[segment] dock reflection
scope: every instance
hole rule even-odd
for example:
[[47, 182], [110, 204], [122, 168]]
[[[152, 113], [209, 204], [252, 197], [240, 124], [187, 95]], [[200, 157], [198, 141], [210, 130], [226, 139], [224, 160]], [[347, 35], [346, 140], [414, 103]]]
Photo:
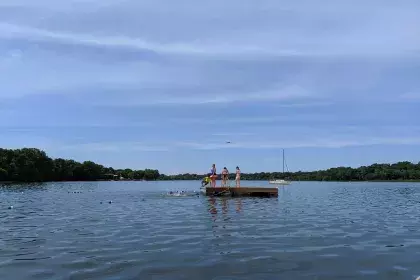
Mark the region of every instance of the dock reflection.
[[[210, 197], [207, 199], [208, 203], [208, 211], [210, 215], [211, 229], [214, 236], [217, 240], [217, 242], [213, 242], [214, 247], [220, 246], [219, 241], [223, 243], [224, 238], [231, 237], [235, 230], [232, 231], [232, 226], [237, 226], [238, 220], [234, 216], [242, 213], [242, 198], [218, 197]], [[222, 239], [219, 238], [222, 237]]]
[[223, 216], [227, 216], [229, 213], [229, 205], [230, 203], [234, 203], [235, 208], [234, 208], [236, 213], [241, 213], [242, 211], [242, 198], [238, 197], [239, 198], [218, 197], [209, 197], [208, 200], [208, 210], [212, 217], [216, 218], [217, 215], [219, 210], [218, 209], [218, 201], [220, 202], [220, 206], [221, 210]]
[[212, 213], [212, 216], [217, 214], [216, 199], [215, 197], [211, 197], [208, 199], [209, 205], [209, 211], [211, 215]]
[[222, 197], [221, 199], [222, 209], [222, 214], [225, 216], [228, 212], [228, 203], [226, 198]]
[[236, 212], [239, 213], [243, 212], [242, 211], [242, 199], [240, 198], [236, 198], [238, 199], [235, 199], [236, 208]]

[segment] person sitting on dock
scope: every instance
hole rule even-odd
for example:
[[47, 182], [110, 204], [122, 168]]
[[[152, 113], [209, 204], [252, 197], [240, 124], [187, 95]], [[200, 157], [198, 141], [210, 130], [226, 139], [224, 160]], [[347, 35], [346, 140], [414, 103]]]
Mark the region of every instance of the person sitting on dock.
[[222, 173], [222, 187], [226, 187], [229, 175], [229, 172], [226, 167], [224, 167]]

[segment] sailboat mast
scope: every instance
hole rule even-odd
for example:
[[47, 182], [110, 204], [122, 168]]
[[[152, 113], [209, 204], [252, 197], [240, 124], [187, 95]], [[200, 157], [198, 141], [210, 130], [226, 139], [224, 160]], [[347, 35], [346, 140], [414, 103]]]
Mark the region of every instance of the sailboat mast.
[[284, 168], [285, 162], [284, 153], [284, 149], [282, 150], [283, 152], [283, 175], [284, 173]]

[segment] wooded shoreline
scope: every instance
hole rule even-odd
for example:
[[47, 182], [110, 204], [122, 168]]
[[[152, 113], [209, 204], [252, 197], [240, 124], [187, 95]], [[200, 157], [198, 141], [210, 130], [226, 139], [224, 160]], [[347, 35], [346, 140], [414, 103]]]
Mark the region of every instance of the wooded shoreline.
[[[159, 180], [163, 181], [176, 180], [201, 180], [206, 174], [187, 174], [169, 175], [161, 174], [158, 170], [154, 169], [134, 170], [128, 168], [124, 169], [116, 169], [98, 164], [91, 161], [85, 161], [81, 163], [73, 160], [59, 158], [55, 159], [49, 158], [44, 151], [34, 148], [25, 148], [21, 149], [0, 149], [0, 182], [4, 183], [31, 182], [89, 181], [102, 181], [107, 180], [122, 181], [154, 181]], [[267, 181], [273, 179], [285, 179], [293, 181], [320, 181], [343, 182], [420, 182], [420, 162], [416, 164], [406, 161], [390, 164], [374, 164], [367, 166], [362, 166], [357, 168], [345, 167], [339, 167], [323, 170], [302, 172], [304, 171], [292, 172], [267, 172], [245, 173], [241, 173], [241, 180], [246, 181]], [[233, 180], [235, 175], [230, 173], [231, 180]]]

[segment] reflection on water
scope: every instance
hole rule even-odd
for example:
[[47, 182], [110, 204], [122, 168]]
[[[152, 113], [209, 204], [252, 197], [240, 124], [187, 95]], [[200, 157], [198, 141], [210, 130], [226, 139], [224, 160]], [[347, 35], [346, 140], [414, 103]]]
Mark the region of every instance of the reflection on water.
[[214, 197], [210, 197], [208, 198], [209, 206], [209, 212], [210, 212], [212, 217], [215, 221], [216, 218], [217, 212], [216, 202], [216, 198]]
[[226, 197], [213, 197], [211, 196], [207, 198], [208, 204], [208, 210], [212, 217], [216, 217], [217, 212], [218, 214], [217, 206], [217, 202], [219, 202], [221, 206], [221, 210], [223, 215], [225, 215], [225, 216], [229, 214], [229, 204], [234, 204], [236, 213], [238, 213], [242, 212], [242, 202], [243, 198], [239, 197], [232, 198]]
[[240, 198], [235, 199], [236, 208], [236, 212], [238, 213], [242, 212], [242, 198], [238, 197]]
[[0, 187], [0, 279], [253, 279], [389, 279], [414, 279], [419, 275], [420, 229], [420, 184], [350, 183], [301, 183], [279, 188], [279, 198], [243, 198], [192, 196], [177, 198], [165, 196], [167, 188], [197, 190], [197, 182], [113, 182], [37, 184]]

